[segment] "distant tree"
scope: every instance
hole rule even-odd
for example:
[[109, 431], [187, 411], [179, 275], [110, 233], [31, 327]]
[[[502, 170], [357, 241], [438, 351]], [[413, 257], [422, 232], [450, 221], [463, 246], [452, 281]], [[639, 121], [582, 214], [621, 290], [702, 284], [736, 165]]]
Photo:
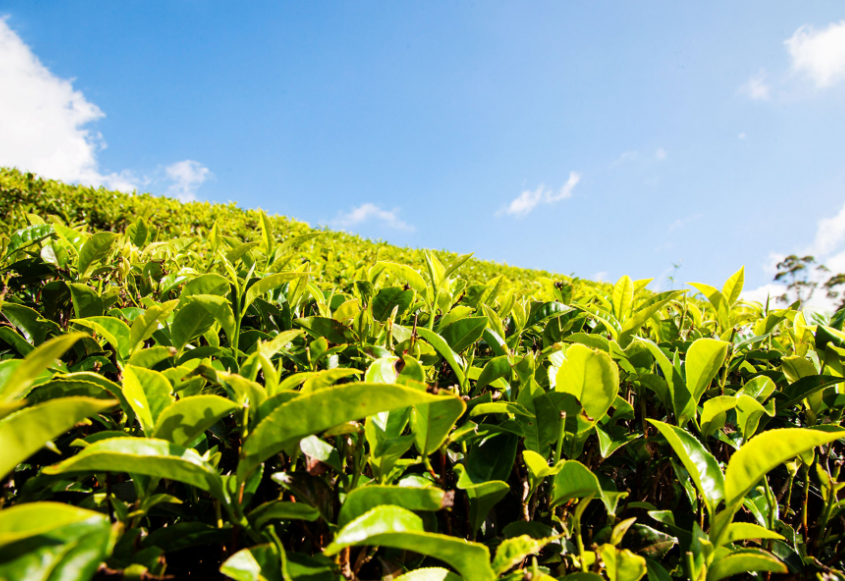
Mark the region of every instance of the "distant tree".
[[825, 266], [817, 263], [814, 257], [809, 255], [802, 257], [793, 254], [788, 256], [776, 265], [777, 272], [774, 278], [774, 282], [787, 282], [785, 293], [775, 298], [785, 303], [790, 303], [797, 300], [801, 306], [811, 299], [819, 284], [820, 274], [830, 272]]
[[845, 274], [840, 273], [832, 276], [823, 284], [827, 292], [827, 296], [832, 299], [836, 299], [842, 297], [839, 302], [838, 306], [836, 308], [837, 310], [845, 308], [845, 293], [844, 293], [836, 288], [845, 285]]

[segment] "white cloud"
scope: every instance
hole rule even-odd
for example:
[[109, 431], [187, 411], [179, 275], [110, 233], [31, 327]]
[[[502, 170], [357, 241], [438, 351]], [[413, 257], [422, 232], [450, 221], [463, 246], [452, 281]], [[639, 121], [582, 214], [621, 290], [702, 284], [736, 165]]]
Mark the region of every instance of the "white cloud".
[[746, 133], [743, 132], [738, 135], [738, 139], [742, 140], [746, 139]]
[[[7, 17], [0, 17], [0, 88], [0, 158], [0, 166], [14, 167], [39, 174], [48, 178], [130, 192], [152, 181], [129, 170], [114, 172], [102, 172], [97, 157], [106, 144], [101, 134], [89, 126], [106, 116], [96, 104], [87, 100], [83, 93], [73, 87], [74, 80], [57, 77], [43, 65], [27, 44], [10, 28]], [[196, 162], [184, 161], [166, 168], [167, 176], [175, 182], [169, 193], [179, 196], [192, 194], [208, 175], [208, 171]]]
[[845, 19], [837, 23], [832, 23], [826, 28], [818, 30], [811, 26], [807, 25], [800, 27], [785, 43], [791, 56], [793, 69], [809, 76], [819, 88], [828, 87], [845, 78]]
[[594, 274], [591, 279], [597, 282], [607, 282], [608, 280], [608, 272], [604, 271], [599, 271]]
[[390, 210], [385, 210], [374, 204], [370, 203], [365, 203], [346, 213], [341, 213], [331, 222], [335, 227], [346, 228], [356, 226], [371, 220], [376, 220], [393, 229], [411, 231], [415, 230], [413, 226], [406, 223], [398, 217], [398, 209]]
[[821, 219], [817, 224], [816, 236], [814, 242], [806, 251], [807, 254], [812, 254], [818, 256], [826, 256], [839, 247], [845, 238], [845, 205], [843, 205], [838, 214], [830, 218]]
[[[820, 284], [807, 306], [813, 309], [831, 311], [837, 306], [837, 301], [826, 296], [826, 292], [821, 286], [829, 276], [839, 273], [845, 273], [845, 204], [837, 214], [829, 218], [824, 218], [818, 221], [814, 241], [808, 246], [798, 249], [794, 253], [800, 256], [812, 255], [818, 264], [823, 264], [831, 271], [826, 273], [811, 271], [808, 279]], [[765, 302], [765, 292], [771, 292], [773, 297], [785, 293], [785, 285], [770, 283], [760, 287], [743, 292], [743, 299]], [[768, 277], [773, 278], [777, 272], [777, 264], [786, 258], [786, 254], [771, 252], [768, 257], [767, 262], [762, 265], [762, 270]]]
[[746, 301], [754, 301], [765, 305], [768, 297], [770, 300], [770, 306], [779, 308], [783, 306], [776, 303], [776, 298], [782, 295], [786, 290], [787, 286], [775, 283], [768, 283], [755, 289], [743, 291], [741, 298]]
[[571, 197], [575, 186], [579, 183], [581, 177], [579, 173], [572, 171], [566, 183], [556, 192], [552, 191], [541, 184], [535, 191], [526, 190], [521, 193], [517, 198], [511, 201], [509, 205], [497, 212], [497, 215], [507, 214], [520, 218], [525, 216], [533, 210], [539, 203], [549, 204], [557, 202]]
[[167, 194], [182, 201], [196, 201], [196, 190], [212, 175], [209, 169], [199, 162], [191, 160], [185, 160], [173, 164], [165, 168], [166, 173], [168, 177], [173, 183], [168, 189]]
[[656, 150], [655, 154], [655, 158], [659, 161], [661, 161], [665, 160], [667, 156], [667, 152], [661, 147]]
[[740, 88], [740, 93], [744, 94], [754, 100], [768, 100], [770, 93], [770, 88], [766, 81], [766, 74], [765, 70], [761, 70], [758, 74], [752, 77], [744, 84]]

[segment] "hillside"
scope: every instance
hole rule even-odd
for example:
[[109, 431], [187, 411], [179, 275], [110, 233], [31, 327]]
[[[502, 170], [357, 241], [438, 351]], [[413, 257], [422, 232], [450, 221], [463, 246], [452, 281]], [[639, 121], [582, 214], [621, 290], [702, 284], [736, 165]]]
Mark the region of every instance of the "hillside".
[[648, 581], [747, 579], [841, 579], [845, 552], [845, 482], [838, 481], [845, 458], [845, 331], [845, 311], [808, 321], [794, 306], [775, 310], [742, 301], [743, 268], [719, 287], [696, 284], [701, 301], [682, 290], [651, 293], [645, 281], [624, 276], [609, 286], [437, 252], [400, 248], [229, 205], [193, 203], [72, 186], [4, 170], [0, 178], [0, 579], [234, 579], [238, 581], [348, 581], [391, 578], [396, 581]]
[[[92, 230], [122, 232], [137, 218], [143, 219], [153, 231], [151, 240], [169, 240], [176, 238], [208, 235], [216, 224], [222, 239], [232, 246], [258, 240], [261, 235], [261, 211], [240, 209], [235, 203], [181, 202], [173, 199], [145, 194], [135, 195], [48, 180], [12, 169], [0, 168], [0, 237], [5, 236], [26, 225], [26, 213], [57, 216], [67, 225], [85, 225]], [[422, 270], [426, 268], [423, 250], [393, 246], [385, 242], [368, 240], [356, 235], [312, 227], [296, 219], [275, 215], [268, 217], [275, 237], [281, 242], [309, 235], [319, 235], [298, 246], [299, 256], [319, 268], [321, 286], [341, 284], [350, 278], [349, 268], [387, 259]], [[571, 281], [570, 277], [539, 270], [524, 269], [494, 262], [471, 259], [462, 269], [462, 274], [469, 283], [485, 283], [500, 275], [504, 276], [504, 285], [525, 292], [536, 293], [553, 282]], [[437, 255], [443, 263], [452, 263], [459, 255], [447, 251], [437, 251]]]

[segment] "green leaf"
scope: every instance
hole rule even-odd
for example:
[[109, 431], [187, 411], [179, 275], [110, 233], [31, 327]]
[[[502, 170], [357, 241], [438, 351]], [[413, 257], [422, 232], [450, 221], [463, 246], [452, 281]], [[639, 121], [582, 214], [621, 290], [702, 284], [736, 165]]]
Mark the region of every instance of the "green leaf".
[[609, 581], [639, 581], [647, 572], [646, 562], [644, 558], [633, 553], [629, 550], [625, 549], [618, 549], [611, 544], [605, 544], [599, 550], [602, 560], [604, 563]]
[[742, 504], [744, 498], [769, 471], [783, 463], [814, 448], [831, 442], [840, 438], [843, 434], [838, 430], [833, 432], [796, 428], [786, 428], [767, 431], [753, 438], [745, 444], [731, 457], [725, 472], [725, 509], [715, 517], [710, 533], [710, 538], [717, 547], [725, 545], [729, 525], [733, 516]]
[[556, 475], [563, 467], [565, 461], [560, 461], [554, 466], [549, 466], [547, 459], [534, 451], [528, 450], [523, 450], [522, 454], [524, 462], [529, 471], [532, 480], [539, 483], [544, 477]]
[[156, 421], [152, 437], [167, 440], [179, 445], [186, 446], [207, 429], [240, 407], [234, 402], [216, 395], [197, 395], [183, 398], [173, 403], [161, 411]]
[[566, 356], [557, 373], [555, 391], [569, 393], [578, 399], [585, 411], [590, 417], [589, 422], [593, 425], [603, 418], [613, 403], [618, 392], [619, 382], [617, 366], [607, 353], [591, 349], [581, 344], [572, 344], [566, 352]]
[[535, 418], [534, 414], [523, 406], [518, 403], [512, 402], [491, 402], [479, 404], [473, 407], [469, 415], [473, 417], [486, 414], [498, 414], [502, 413], [518, 415], [529, 418]]
[[87, 580], [93, 577], [101, 563], [109, 557], [113, 543], [111, 526], [107, 517], [102, 514], [54, 502], [37, 502], [12, 507], [0, 511], [0, 540], [0, 567], [0, 579], [41, 580]]
[[18, 329], [28, 342], [35, 346], [43, 343], [49, 331], [49, 327], [44, 321], [39, 312], [26, 306], [8, 302], [0, 303], [0, 309], [9, 321]]
[[542, 548], [554, 539], [554, 537], [539, 539], [535, 539], [527, 535], [522, 535], [504, 540], [497, 548], [492, 564], [495, 575], [500, 576], [523, 561], [529, 556], [538, 554]]
[[196, 295], [208, 295], [227, 296], [230, 291], [230, 284], [229, 280], [219, 274], [213, 273], [208, 273], [195, 278], [185, 283], [180, 298], [181, 301]]
[[252, 241], [250, 242], [242, 243], [232, 248], [226, 253], [225, 257], [228, 262], [234, 264], [252, 249], [260, 246], [261, 242], [259, 241]]
[[582, 498], [592, 495], [599, 496], [602, 492], [598, 479], [586, 466], [575, 460], [568, 460], [560, 468], [554, 479], [552, 494], [552, 506], [557, 506], [575, 498]]
[[[206, 311], [218, 323], [225, 333], [230, 345], [234, 344], [235, 334], [235, 318], [230, 304], [227, 298], [221, 296], [202, 294], [204, 295], [194, 295], [188, 298], [185, 306], [187, 307], [194, 304], [198, 305]], [[177, 319], [182, 311], [177, 312]], [[178, 346], [174, 340], [174, 346]]]
[[174, 300], [160, 305], [155, 305], [150, 307], [142, 314], [135, 318], [130, 328], [130, 342], [132, 346], [131, 352], [136, 351], [141, 346], [143, 341], [149, 339], [158, 328], [159, 322], [169, 316], [179, 302]]
[[397, 315], [400, 316], [411, 306], [414, 294], [413, 290], [404, 290], [400, 287], [389, 287], [380, 289], [372, 301], [372, 314], [374, 319], [380, 322], [384, 322], [388, 319], [394, 308], [397, 308]]
[[59, 436], [79, 422], [88, 417], [117, 405], [117, 401], [97, 399], [88, 397], [68, 397], [52, 400], [15, 412], [0, 420], [0, 447], [4, 451], [0, 458], [0, 479], [2, 479], [20, 463], [39, 450], [48, 442]]
[[717, 581], [734, 575], [745, 574], [752, 571], [763, 571], [786, 574], [788, 570], [786, 566], [773, 556], [761, 550], [744, 549], [718, 559], [710, 565], [707, 571], [706, 581]]
[[533, 309], [525, 324], [525, 328], [529, 328], [536, 325], [541, 325], [551, 320], [561, 316], [574, 310], [574, 308], [555, 301], [541, 304]]
[[813, 448], [829, 443], [843, 436], [840, 432], [825, 432], [814, 430], [795, 428], [786, 428], [767, 431], [753, 438], [732, 455], [725, 472], [725, 502], [728, 507], [740, 502], [769, 471], [783, 463]]
[[416, 446], [422, 456], [427, 456], [439, 449], [443, 444], [457, 421], [466, 409], [466, 403], [458, 397], [451, 397], [435, 403], [415, 405], [411, 413], [411, 428], [414, 435]]
[[27, 503], [9, 507], [0, 512], [0, 547], [17, 542], [23, 539], [43, 534], [61, 527], [94, 519], [105, 519], [102, 514], [63, 503], [46, 501], [42, 502]]
[[407, 283], [412, 288], [425, 297], [428, 288], [422, 276], [414, 269], [406, 265], [380, 261], [376, 264], [385, 267]]
[[185, 304], [175, 315], [170, 328], [171, 341], [176, 349], [181, 352], [188, 343], [208, 331], [216, 320], [201, 302], [191, 301]]
[[497, 430], [477, 440], [470, 453], [466, 463], [467, 475], [474, 484], [491, 481], [507, 481], [514, 467], [518, 438], [512, 434]]
[[619, 345], [624, 349], [631, 343], [640, 327], [668, 303], [687, 291], [668, 291], [654, 296], [648, 302], [643, 304], [623, 325], [619, 334]]
[[[336, 368], [321, 371], [306, 379], [300, 391], [303, 394], [329, 387], [335, 384], [340, 380], [347, 377], [361, 375], [360, 370], [348, 368]], [[378, 383], [394, 383], [388, 382], [378, 381]]]
[[725, 361], [729, 344], [727, 342], [708, 338], [696, 339], [688, 350], [685, 363], [687, 388], [696, 405], [699, 401], [711, 382], [716, 376]]
[[640, 338], [636, 338], [635, 342], [645, 346], [649, 351], [663, 374], [663, 378], [671, 395], [673, 410], [677, 419], [692, 417], [695, 411], [695, 407], [692, 401], [692, 396], [687, 388], [686, 384], [679, 371], [668, 358], [654, 342]]
[[487, 317], [467, 317], [453, 323], [441, 330], [440, 335], [450, 346], [454, 352], [460, 353], [481, 338], [484, 330], [487, 326], [489, 321]]
[[760, 375], [749, 380], [736, 395], [747, 395], [762, 403], [775, 392], [776, 386], [772, 379], [764, 375]]
[[367, 369], [365, 376], [365, 381], [375, 383], [395, 383], [399, 374], [395, 366], [400, 359], [395, 356], [386, 356], [375, 360]]
[[690, 475], [703, 498], [711, 515], [714, 515], [719, 502], [725, 498], [725, 480], [717, 460], [704, 447], [699, 441], [686, 431], [674, 426], [655, 420], [647, 420], [657, 428], [673, 449]]
[[718, 321], [723, 328], [728, 326], [729, 322], [729, 314], [730, 306], [725, 296], [719, 290], [712, 286], [700, 283], [687, 283], [692, 286], [708, 299], [716, 312]]
[[176, 355], [176, 351], [173, 347], [155, 346], [148, 349], [143, 349], [134, 353], [129, 359], [127, 363], [130, 365], [151, 369], [161, 362]]
[[110, 252], [119, 235], [111, 232], [98, 232], [85, 242], [79, 254], [78, 270], [81, 278], [83, 279], [87, 277], [88, 272], [94, 264], [106, 258]]
[[737, 399], [735, 396], [716, 396], [706, 401], [703, 406], [700, 421], [702, 432], [705, 437], [712, 435], [715, 431], [723, 426], [726, 419], [726, 413], [736, 407]]
[[266, 524], [271, 521], [278, 520], [288, 521], [293, 520], [302, 520], [312, 522], [317, 520], [320, 516], [319, 510], [303, 502], [275, 501], [270, 501], [259, 506], [249, 513], [248, 518], [251, 524], [260, 529]]
[[120, 359], [121, 361], [128, 357], [130, 349], [130, 329], [128, 325], [122, 321], [113, 317], [102, 316], [100, 317], [92, 317], [85, 319], [71, 319], [72, 323], [91, 329], [106, 340]]
[[768, 539], [783, 540], [784, 536], [752, 523], [731, 523], [727, 530], [727, 543], [733, 543], [744, 540], [753, 539]]
[[118, 437], [99, 441], [83, 449], [76, 455], [56, 465], [43, 468], [44, 474], [64, 474], [102, 472], [119, 472], [137, 474], [179, 481], [209, 492], [219, 499], [224, 501], [228, 499], [224, 489], [222, 479], [214, 468], [202, 459], [198, 453], [168, 441], [148, 438]]
[[315, 338], [324, 338], [331, 343], [338, 344], [344, 344], [349, 342], [353, 332], [340, 322], [332, 318], [314, 316], [305, 318], [296, 319], [293, 323], [302, 327]]
[[267, 276], [259, 280], [247, 289], [242, 312], [246, 312], [250, 305], [258, 298], [270, 291], [292, 281], [301, 279], [310, 275], [310, 272], [286, 272]]
[[71, 283], [67, 285], [70, 290], [74, 311], [76, 318], [83, 319], [88, 317], [101, 316], [104, 314], [104, 306], [103, 301], [97, 292], [87, 285], [76, 283]]
[[578, 461], [572, 460], [566, 460], [553, 479], [552, 498], [552, 506], [557, 506], [575, 498], [581, 498], [596, 496], [602, 501], [609, 514], [614, 515], [619, 500], [628, 495], [603, 487], [594, 473]]
[[378, 506], [388, 505], [398, 506], [411, 511], [436, 511], [451, 505], [450, 498], [443, 490], [435, 487], [420, 488], [380, 485], [372, 485], [357, 488], [348, 494], [341, 508], [337, 525], [342, 527]]
[[220, 568], [220, 572], [236, 581], [283, 581], [282, 566], [282, 557], [274, 544], [263, 544], [240, 550], [225, 561]]
[[421, 327], [417, 329], [417, 333], [435, 349], [438, 353], [447, 362], [457, 378], [459, 383], [463, 384], [465, 380], [465, 375], [464, 375], [460, 357], [454, 352], [446, 341], [438, 334], [428, 329]]
[[428, 567], [413, 570], [394, 579], [397, 581], [462, 581], [461, 577], [444, 568], [434, 567]]
[[123, 392], [129, 404], [135, 412], [141, 424], [145, 434], [152, 434], [158, 419], [162, 412], [175, 401], [172, 392], [172, 386], [165, 376], [159, 372], [143, 368], [127, 365], [124, 371]]
[[0, 385], [0, 403], [10, 403], [15, 401], [29, 390], [42, 373], [60, 357], [77, 341], [85, 337], [84, 333], [71, 333], [50, 340], [40, 345], [28, 355], [17, 367], [4, 384]]
[[273, 226], [265, 212], [259, 211], [260, 224], [261, 228], [261, 239], [264, 252], [268, 255], [271, 253], [275, 245], [275, 241], [273, 233]]
[[744, 283], [744, 265], [726, 281], [722, 290], [722, 296], [726, 299], [728, 308], [735, 304], [739, 299], [743, 289]]
[[242, 457], [238, 467], [239, 480], [243, 482], [250, 472], [262, 462], [300, 439], [323, 431], [346, 422], [357, 420], [377, 413], [425, 403], [433, 403], [457, 399], [453, 396], [435, 396], [419, 390], [392, 384], [349, 383], [308, 393], [279, 405], [260, 422], [245, 441], [242, 450]]
[[624, 275], [618, 280], [613, 289], [612, 299], [613, 309], [613, 313], [617, 320], [622, 321], [628, 317], [632, 308], [634, 299], [634, 284], [628, 275]]
[[27, 396], [26, 403], [29, 405], [34, 405], [47, 401], [64, 397], [77, 396], [89, 397], [102, 400], [105, 399], [119, 399], [122, 394], [118, 388], [114, 393], [104, 389], [100, 384], [82, 380], [68, 380], [63, 378], [52, 380], [33, 389]]
[[10, 239], [3, 258], [7, 258], [16, 252], [51, 236], [54, 232], [54, 226], [45, 224], [32, 224], [13, 233]]
[[507, 356], [500, 356], [492, 359], [487, 363], [479, 376], [475, 387], [480, 390], [498, 379], [503, 377], [509, 379], [511, 375], [511, 367], [509, 362]]
[[489, 550], [484, 545], [445, 535], [425, 532], [420, 517], [409, 511], [395, 506], [383, 506], [374, 509], [354, 520], [340, 530], [334, 540], [324, 551], [325, 556], [333, 556], [347, 546], [373, 545], [411, 551], [432, 557], [448, 564], [460, 573], [462, 577], [468, 581], [492, 581], [497, 577], [490, 566]]

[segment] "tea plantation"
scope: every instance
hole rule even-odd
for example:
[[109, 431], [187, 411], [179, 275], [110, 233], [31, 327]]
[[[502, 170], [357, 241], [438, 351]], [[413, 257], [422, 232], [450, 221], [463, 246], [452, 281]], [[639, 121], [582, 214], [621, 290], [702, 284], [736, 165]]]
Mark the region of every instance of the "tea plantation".
[[471, 256], [400, 248], [229, 205], [194, 203], [66, 185], [9, 169], [0, 172], [0, 580], [54, 580], [186, 578], [285, 581], [393, 579], [399, 581], [598, 580], [845, 579], [845, 500], [840, 500], [845, 408], [845, 312], [809, 319], [796, 305], [763, 305], [741, 301], [743, 269], [718, 287], [693, 282], [682, 290], [652, 293], [648, 280], [623, 278], [611, 285], [475, 260]]

